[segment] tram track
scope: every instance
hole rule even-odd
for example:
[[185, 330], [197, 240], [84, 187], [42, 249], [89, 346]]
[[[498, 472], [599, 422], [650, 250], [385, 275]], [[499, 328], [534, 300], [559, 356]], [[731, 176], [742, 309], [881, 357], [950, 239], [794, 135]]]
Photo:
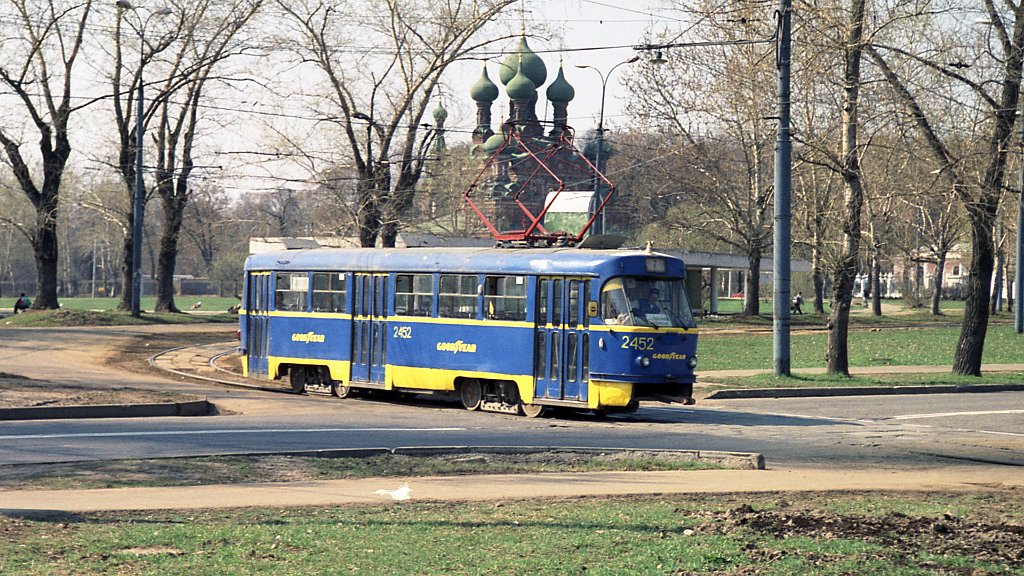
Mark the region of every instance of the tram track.
[[[173, 359], [167, 358], [171, 355], [192, 349], [200, 349], [225, 345], [221, 344], [207, 344], [179, 346], [158, 352], [148, 357], [147, 361], [150, 366], [164, 372], [187, 378], [239, 388], [289, 394], [295, 394], [290, 388], [272, 387], [240, 380], [244, 377], [238, 372], [217, 364], [219, 360], [237, 352], [234, 347], [209, 355], [205, 364], [217, 372], [234, 376], [238, 379], [231, 379], [200, 374], [195, 371], [173, 366]], [[194, 354], [194, 356], [207, 356], [206, 354]]]

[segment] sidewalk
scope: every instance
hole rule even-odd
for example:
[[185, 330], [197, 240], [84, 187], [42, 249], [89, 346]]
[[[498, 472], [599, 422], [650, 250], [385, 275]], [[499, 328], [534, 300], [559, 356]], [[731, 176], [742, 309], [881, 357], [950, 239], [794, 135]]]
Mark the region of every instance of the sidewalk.
[[444, 501], [502, 501], [520, 499], [599, 497], [630, 495], [832, 491], [856, 490], [968, 491], [1024, 490], [1024, 469], [1001, 466], [958, 466], [923, 470], [838, 470], [804, 469], [559, 473], [403, 478], [384, 478], [182, 487], [41, 491], [0, 491], [0, 513], [21, 513], [37, 511], [88, 512], [112, 510], [169, 510], [384, 504], [397, 505], [389, 496], [374, 494], [378, 490], [393, 490], [407, 482], [411, 490], [411, 502]]

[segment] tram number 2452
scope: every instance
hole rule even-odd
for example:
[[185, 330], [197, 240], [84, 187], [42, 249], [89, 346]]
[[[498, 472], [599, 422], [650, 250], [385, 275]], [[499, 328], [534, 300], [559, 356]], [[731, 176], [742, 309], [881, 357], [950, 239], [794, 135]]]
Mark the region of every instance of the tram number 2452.
[[393, 326], [393, 337], [401, 339], [412, 339], [412, 327], [407, 325], [401, 326]]
[[655, 345], [655, 339], [650, 337], [637, 337], [623, 336], [621, 348], [626, 349], [632, 349], [644, 351], [654, 350]]

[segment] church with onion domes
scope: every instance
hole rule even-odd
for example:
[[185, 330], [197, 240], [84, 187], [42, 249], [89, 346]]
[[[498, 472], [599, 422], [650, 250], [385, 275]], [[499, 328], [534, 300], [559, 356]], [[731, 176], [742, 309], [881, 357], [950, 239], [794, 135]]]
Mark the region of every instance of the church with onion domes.
[[[543, 60], [531, 50], [524, 34], [519, 38], [515, 47], [497, 66], [497, 77], [504, 90], [494, 83], [486, 62], [468, 94], [476, 104], [476, 125], [472, 133], [473, 153], [481, 162], [481, 172], [470, 188], [467, 198], [472, 208], [488, 222], [492, 232], [542, 232], [550, 236], [578, 232], [586, 225], [605, 197], [614, 192], [614, 185], [605, 181], [595, 168], [611, 157], [612, 149], [606, 141], [598, 154], [598, 140], [594, 139], [582, 147], [573, 127], [568, 125], [568, 106], [575, 96], [575, 88], [568, 82], [562, 65], [545, 90], [546, 99], [551, 105], [550, 120], [540, 120], [537, 111], [539, 89], [548, 81], [548, 70]], [[624, 211], [615, 209], [612, 195], [601, 219], [594, 218], [588, 233], [600, 232], [613, 233], [621, 232]], [[492, 109], [503, 93], [508, 100], [508, 117], [494, 121]], [[535, 226], [532, 217], [543, 215]]]

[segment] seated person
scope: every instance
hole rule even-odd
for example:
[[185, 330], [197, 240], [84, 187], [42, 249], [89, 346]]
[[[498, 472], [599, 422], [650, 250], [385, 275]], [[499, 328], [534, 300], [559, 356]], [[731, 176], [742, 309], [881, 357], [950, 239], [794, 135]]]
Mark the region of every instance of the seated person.
[[14, 313], [17, 314], [28, 310], [31, 305], [31, 300], [22, 292], [17, 300], [14, 305]]
[[638, 315], [657, 314], [662, 313], [662, 309], [658, 303], [660, 296], [660, 291], [653, 287], [649, 292], [646, 300], [639, 302], [636, 312]]

